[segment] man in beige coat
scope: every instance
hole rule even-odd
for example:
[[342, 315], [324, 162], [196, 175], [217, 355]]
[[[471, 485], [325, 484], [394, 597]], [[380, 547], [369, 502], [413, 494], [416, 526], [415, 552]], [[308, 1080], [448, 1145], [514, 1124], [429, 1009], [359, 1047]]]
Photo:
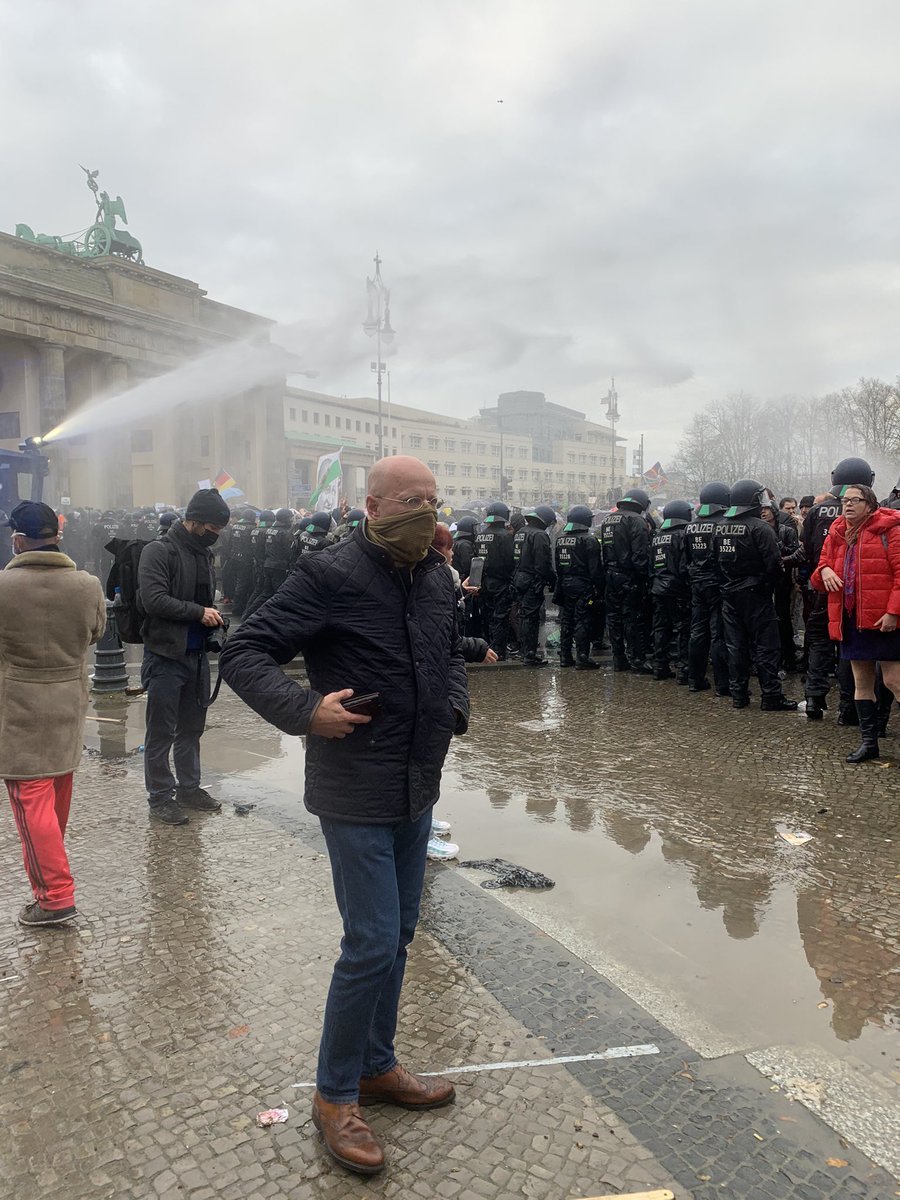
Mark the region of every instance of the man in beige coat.
[[100, 583], [60, 551], [58, 515], [46, 504], [23, 500], [9, 518], [14, 556], [0, 575], [0, 776], [6, 783], [22, 845], [25, 867], [35, 899], [19, 912], [19, 923], [30, 926], [63, 924], [75, 918], [74, 885], [64, 845], [74, 771], [80, 759], [88, 694], [85, 655], [105, 630], [105, 601]]

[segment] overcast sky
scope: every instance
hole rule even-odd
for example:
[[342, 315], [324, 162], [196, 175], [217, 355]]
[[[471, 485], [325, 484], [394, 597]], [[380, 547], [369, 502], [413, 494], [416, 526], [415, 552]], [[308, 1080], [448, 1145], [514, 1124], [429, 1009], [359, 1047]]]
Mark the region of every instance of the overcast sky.
[[148, 265], [198, 281], [213, 298], [303, 326], [317, 390], [371, 395], [373, 346], [364, 336], [365, 276], [376, 248], [382, 253], [397, 337], [390, 363], [394, 401], [469, 416], [507, 390], [529, 388], [602, 419], [602, 398], [614, 373], [628, 442], [645, 432], [648, 462], [670, 455], [686, 417], [711, 398], [742, 388], [762, 397], [821, 392], [851, 383], [862, 373], [896, 376], [900, 282], [900, 3], [883, 0], [750, 0], [230, 0], [0, 0], [0, 228], [64, 234], [86, 227], [94, 211], [78, 163], [100, 169], [100, 185], [123, 199]]

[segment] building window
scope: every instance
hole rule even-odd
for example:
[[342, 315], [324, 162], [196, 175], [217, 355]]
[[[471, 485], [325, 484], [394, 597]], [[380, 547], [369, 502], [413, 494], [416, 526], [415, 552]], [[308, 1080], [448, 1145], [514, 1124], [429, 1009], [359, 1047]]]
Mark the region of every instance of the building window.
[[519, 458], [527, 459], [529, 455], [527, 446], [520, 446], [518, 452]]
[[589, 457], [589, 463], [592, 465], [596, 465], [597, 462], [597, 458], [596, 454], [591, 454]]
[[446, 489], [446, 494], [451, 497], [454, 497], [456, 493], [456, 488], [451, 486]]
[[[133, 430], [131, 433], [131, 449], [132, 453], [153, 453], [153, 430]], [[201, 454], [205, 455], [208, 454], [208, 437], [201, 437]], [[206, 452], [202, 449], [204, 441], [207, 446]]]
[[448, 462], [445, 466], [445, 474], [449, 476], [450, 475], [456, 475], [456, 464]]
[[341, 418], [336, 415], [334, 421], [335, 428], [341, 428]]
[[445, 449], [449, 452], [456, 452], [456, 439], [447, 438], [445, 441]]
[[20, 437], [20, 415], [18, 411], [15, 412], [0, 412], [0, 439], [15, 439]]
[[461, 495], [467, 498], [471, 496], [472, 490], [470, 487], [461, 487]]
[[429, 461], [427, 464], [428, 468], [432, 473], [436, 475], [439, 470], [439, 464], [435, 461]]
[[437, 450], [439, 445], [439, 439], [436, 437], [428, 437], [427, 442], [427, 448], [430, 450]]
[[531, 476], [532, 482], [536, 483], [540, 483], [541, 474], [539, 470], [533, 470]]
[[296, 408], [292, 406], [289, 410], [289, 419], [292, 421], [296, 421]]
[[365, 426], [365, 430], [366, 434], [371, 434], [371, 423], [366, 421]]
[[462, 476], [467, 477], [471, 477], [472, 473], [472, 468], [470, 464], [463, 464], [461, 467], [461, 472]]
[[320, 415], [317, 411], [313, 411], [313, 423], [317, 426], [320, 422]]
[[301, 416], [302, 422], [308, 422], [308, 410], [301, 410]]
[[499, 480], [500, 473], [499, 471], [499, 467], [492, 467], [490, 470], [491, 478], [494, 480]]
[[526, 481], [528, 478], [528, 473], [527, 469], [519, 469], [518, 474], [518, 478], [523, 481]]
[[357, 433], [361, 432], [361, 421], [356, 419], [355, 424], [355, 430]]
[[576, 460], [576, 457], [574, 453], [567, 453], [567, 462], [570, 464], [574, 464]]
[[486, 477], [487, 473], [487, 469], [486, 466], [478, 464], [476, 468], [476, 473], [477, 477], [482, 478]]
[[472, 442], [469, 440], [462, 440], [460, 443], [460, 448], [463, 453], [471, 453], [472, 446]]
[[476, 451], [477, 455], [482, 456], [486, 455], [486, 444], [480, 442], [476, 444]]
[[409, 437], [409, 444], [411, 448], [420, 448], [422, 443], [422, 439], [420, 435], [416, 434], [410, 434]]
[[491, 454], [496, 457], [499, 453], [499, 448], [498, 444], [491, 443]]
[[396, 427], [392, 427], [391, 432], [391, 436], [395, 441], [397, 438], [397, 432]]
[[208, 458], [210, 451], [209, 435], [201, 435], [200, 440], [200, 458]]
[[329, 428], [331, 424], [331, 415], [326, 413], [324, 416], [324, 425]]

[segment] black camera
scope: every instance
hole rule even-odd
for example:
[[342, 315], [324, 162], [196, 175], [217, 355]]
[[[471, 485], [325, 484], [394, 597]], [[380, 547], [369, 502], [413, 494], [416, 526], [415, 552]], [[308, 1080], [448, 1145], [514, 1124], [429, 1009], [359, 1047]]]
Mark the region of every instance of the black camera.
[[223, 650], [227, 640], [230, 623], [227, 617], [223, 617], [223, 625], [210, 628], [206, 636], [206, 644], [205, 648], [207, 653], [218, 654]]

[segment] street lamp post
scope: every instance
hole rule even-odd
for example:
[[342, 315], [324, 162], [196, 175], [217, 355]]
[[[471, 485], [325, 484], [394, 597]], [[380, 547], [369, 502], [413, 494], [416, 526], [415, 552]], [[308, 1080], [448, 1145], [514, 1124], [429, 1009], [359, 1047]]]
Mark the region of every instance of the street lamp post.
[[607, 417], [610, 422], [612, 432], [610, 490], [612, 502], [615, 502], [616, 474], [616, 426], [619, 419], [618, 402], [618, 396], [615, 386], [615, 380], [613, 376], [605, 401]]
[[385, 286], [380, 270], [382, 261], [377, 251], [374, 258], [375, 268], [374, 277], [366, 279], [368, 308], [366, 319], [363, 324], [363, 329], [368, 336], [376, 338], [376, 362], [372, 367], [376, 371], [377, 385], [378, 459], [384, 457], [384, 433], [382, 403], [382, 384], [385, 368], [382, 358], [382, 343], [390, 344], [393, 340], [395, 333], [390, 324], [390, 290]]

